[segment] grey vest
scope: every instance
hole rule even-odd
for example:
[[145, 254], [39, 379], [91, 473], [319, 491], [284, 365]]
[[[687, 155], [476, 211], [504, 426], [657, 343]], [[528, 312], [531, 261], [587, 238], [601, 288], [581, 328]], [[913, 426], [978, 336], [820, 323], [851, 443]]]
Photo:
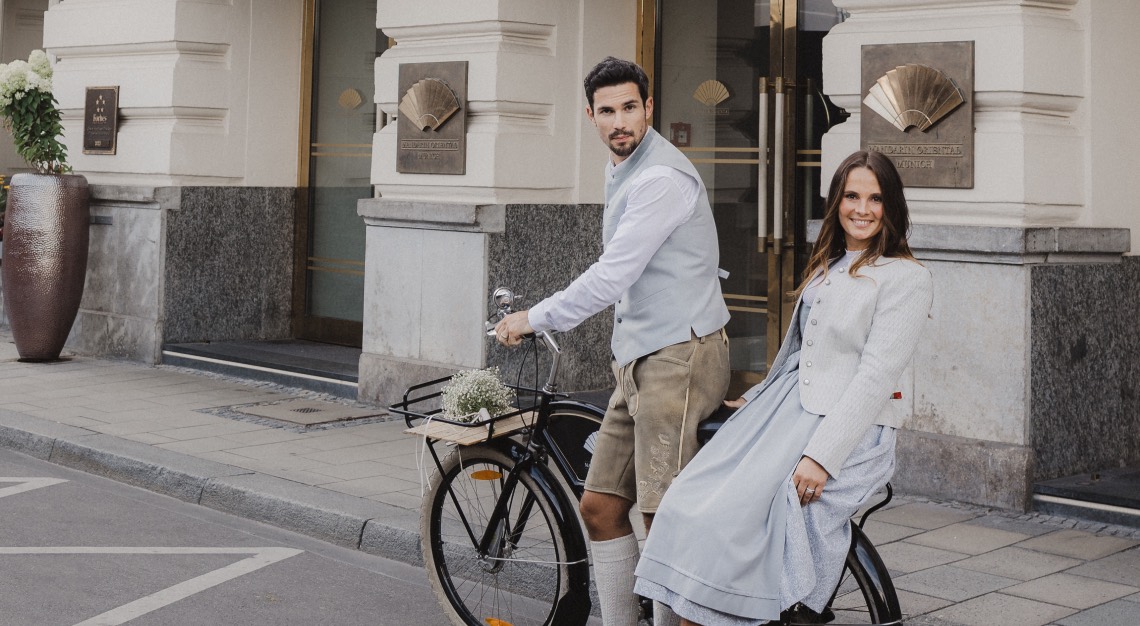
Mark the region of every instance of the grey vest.
[[700, 193], [694, 213], [689, 220], [677, 227], [656, 252], [641, 275], [616, 303], [611, 348], [619, 367], [667, 346], [690, 340], [693, 334], [704, 336], [721, 329], [730, 318], [719, 284], [719, 251], [717, 234], [705, 188], [698, 173], [686, 157], [651, 127], [634, 153], [624, 162], [616, 175], [606, 181], [606, 203], [603, 222], [603, 244], [608, 245], [626, 208], [630, 184], [649, 167], [660, 165], [671, 167], [691, 177], [700, 184]]

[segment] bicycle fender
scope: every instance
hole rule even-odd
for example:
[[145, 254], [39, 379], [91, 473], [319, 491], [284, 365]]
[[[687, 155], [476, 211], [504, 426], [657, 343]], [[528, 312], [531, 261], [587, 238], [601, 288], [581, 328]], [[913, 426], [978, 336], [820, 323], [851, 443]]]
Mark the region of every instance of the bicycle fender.
[[856, 558], [870, 579], [873, 586], [872, 590], [886, 606], [891, 620], [901, 620], [902, 615], [896, 591], [887, 568], [868, 537], [853, 520], [850, 524], [852, 532], [851, 552]]
[[[544, 463], [533, 463], [529, 470], [529, 475], [553, 505], [553, 512], [565, 546], [567, 562], [581, 561], [567, 566], [578, 575], [572, 576], [565, 595], [560, 602], [552, 624], [585, 624], [590, 615], [591, 603], [589, 592], [589, 566], [586, 542], [577, 515], [577, 506], [563, 489], [550, 469]], [[500, 438], [488, 443], [515, 461], [521, 460], [528, 452], [523, 445], [508, 438]]]

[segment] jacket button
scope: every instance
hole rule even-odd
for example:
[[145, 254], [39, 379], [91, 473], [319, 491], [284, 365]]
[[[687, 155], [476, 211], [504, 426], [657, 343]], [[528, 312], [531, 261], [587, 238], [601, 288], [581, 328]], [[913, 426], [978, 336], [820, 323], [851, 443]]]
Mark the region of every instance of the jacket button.
[[813, 340], [808, 339], [806, 343], [807, 343], [808, 346], [813, 346], [814, 344]]
[[830, 279], [825, 279], [824, 284], [826, 285], [830, 285], [831, 283]]
[[617, 321], [618, 324], [622, 323], [622, 318], [618, 317], [616, 321]]
[[[812, 319], [811, 322], [812, 325], [817, 325], [817, 321], [816, 319]], [[620, 323], [620, 320], [619, 321]]]
[[815, 303], [817, 304], [821, 302], [823, 300], [820, 298], [816, 298]]
[[807, 361], [806, 364], [807, 367], [811, 367], [812, 366], [812, 362], [811, 361]]
[[844, 273], [846, 268], [839, 268], [838, 271], [840, 273]]
[[802, 384], [806, 386], [810, 384], [810, 380], [806, 379], [804, 379]]

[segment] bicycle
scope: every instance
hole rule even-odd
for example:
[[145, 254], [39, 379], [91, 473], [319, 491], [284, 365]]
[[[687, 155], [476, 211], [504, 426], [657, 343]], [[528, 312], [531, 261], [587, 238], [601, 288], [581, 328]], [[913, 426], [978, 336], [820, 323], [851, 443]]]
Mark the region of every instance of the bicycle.
[[[475, 425], [440, 417], [439, 390], [451, 377], [434, 380], [410, 387], [390, 410], [404, 417], [410, 431], [422, 435], [435, 467], [421, 506], [421, 548], [431, 585], [450, 620], [458, 626], [584, 625], [590, 616], [589, 571], [586, 536], [577, 514], [577, 502], [583, 494], [594, 439], [605, 410], [556, 391], [561, 350], [550, 332], [530, 336], [532, 350], [540, 340], [552, 356], [550, 371], [542, 389], [515, 384], [519, 408]], [[888, 484], [886, 499], [866, 511], [859, 523], [852, 521], [853, 537], [844, 573], [823, 619], [858, 618], [853, 624], [901, 624], [901, 609], [887, 569], [861, 528], [869, 515], [888, 503], [893, 494]], [[491, 298], [500, 318], [510, 313], [516, 296], [500, 287]], [[712, 436], [731, 410], [706, 419], [701, 426], [702, 443]], [[452, 447], [441, 459], [436, 446]]]

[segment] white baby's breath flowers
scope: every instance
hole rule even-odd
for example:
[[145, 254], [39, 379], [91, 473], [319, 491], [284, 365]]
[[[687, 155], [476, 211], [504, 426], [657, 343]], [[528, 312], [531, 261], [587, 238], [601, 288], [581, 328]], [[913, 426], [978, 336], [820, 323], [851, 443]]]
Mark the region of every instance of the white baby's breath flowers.
[[449, 383], [441, 389], [444, 414], [450, 419], [461, 419], [477, 413], [481, 409], [485, 409], [492, 417], [505, 412], [510, 408], [514, 395], [513, 390], [505, 385], [499, 378], [499, 371], [496, 366], [486, 369], [465, 370], [454, 375]]

